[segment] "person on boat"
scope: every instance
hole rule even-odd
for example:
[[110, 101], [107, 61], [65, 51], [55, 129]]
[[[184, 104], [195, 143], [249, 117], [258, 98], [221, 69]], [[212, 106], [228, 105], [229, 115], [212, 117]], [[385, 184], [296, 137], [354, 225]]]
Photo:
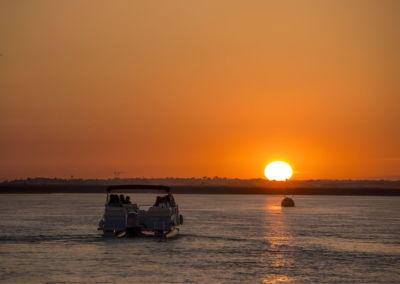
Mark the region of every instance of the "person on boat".
[[131, 204], [130, 198], [128, 195], [126, 198], [126, 204]]
[[155, 204], [154, 203], [153, 207], [159, 207], [160, 203], [164, 202], [162, 201], [162, 197], [161, 196], [157, 196]]
[[111, 204], [115, 203], [115, 199], [113, 194], [112, 193], [109, 197], [109, 201], [108, 204]]
[[[159, 196], [157, 197], [156, 202], [153, 206], [155, 207], [164, 208], [171, 208], [172, 205], [171, 204], [169, 195], [166, 195], [161, 197]], [[173, 201], [173, 196], [172, 199]]]
[[120, 194], [120, 203], [122, 204], [126, 204], [126, 202], [125, 198], [123, 194]]
[[166, 197], [168, 200], [171, 207], [175, 207], [175, 201], [173, 195], [170, 193], [169, 192], [167, 196], [166, 194]]
[[120, 203], [119, 200], [118, 195], [114, 194], [113, 194], [111, 195], [110, 196], [110, 203], [114, 204], [118, 204]]
[[121, 205], [119, 201], [118, 195], [111, 194], [110, 196], [109, 203], [108, 203], [110, 207], [122, 207], [122, 203]]

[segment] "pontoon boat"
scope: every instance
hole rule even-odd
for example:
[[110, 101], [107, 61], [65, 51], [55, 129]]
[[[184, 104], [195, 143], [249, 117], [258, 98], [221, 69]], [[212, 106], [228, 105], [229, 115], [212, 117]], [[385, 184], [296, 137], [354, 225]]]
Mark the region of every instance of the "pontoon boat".
[[[103, 230], [105, 237], [134, 237], [159, 236], [168, 238], [176, 236], [179, 232], [179, 227], [183, 222], [183, 217], [180, 215], [178, 206], [175, 202], [174, 198], [170, 192], [170, 188], [166, 186], [138, 185], [118, 185], [107, 187], [107, 201], [105, 205], [105, 210], [103, 218], [99, 224], [99, 230]], [[136, 203], [125, 200], [122, 194], [119, 196], [111, 193], [159, 193], [164, 194], [164, 196], [158, 196], [154, 205], [140, 205]]]

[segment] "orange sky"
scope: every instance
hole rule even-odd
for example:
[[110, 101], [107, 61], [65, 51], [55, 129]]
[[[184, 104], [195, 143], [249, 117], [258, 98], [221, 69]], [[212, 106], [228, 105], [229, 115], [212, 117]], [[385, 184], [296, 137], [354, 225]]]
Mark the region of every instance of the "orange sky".
[[53, 177], [112, 178], [114, 170], [124, 172], [120, 177], [185, 177], [220, 176], [232, 178], [264, 178], [264, 168], [270, 161], [283, 160], [293, 167], [295, 179], [359, 179], [383, 175], [400, 175], [400, 1], [296, 1], [132, 1], [66, 0], [32, 1], [0, 0], [0, 173], [0, 180], [40, 176]]

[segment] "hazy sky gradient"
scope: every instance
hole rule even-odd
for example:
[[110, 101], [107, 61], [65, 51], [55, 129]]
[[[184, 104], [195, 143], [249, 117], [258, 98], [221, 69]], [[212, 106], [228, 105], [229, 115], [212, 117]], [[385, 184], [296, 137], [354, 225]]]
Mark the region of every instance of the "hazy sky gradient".
[[400, 1], [264, 1], [70, 1], [32, 1], [0, 0], [0, 173], [0, 180], [40, 176], [55, 177], [110, 178], [115, 170], [123, 172], [120, 177], [177, 177], [223, 176], [233, 178], [263, 178], [264, 168], [270, 161], [279, 160], [287, 162], [293, 167], [295, 179], [357, 179], [372, 176], [400, 175]]

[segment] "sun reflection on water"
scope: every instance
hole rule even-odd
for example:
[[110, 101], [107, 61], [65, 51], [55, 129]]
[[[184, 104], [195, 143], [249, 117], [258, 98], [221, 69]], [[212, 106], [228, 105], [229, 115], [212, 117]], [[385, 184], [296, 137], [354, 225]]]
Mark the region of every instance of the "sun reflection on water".
[[267, 207], [265, 207], [265, 210], [269, 212], [271, 212], [275, 210], [281, 211], [282, 213], [282, 208], [281, 206], [273, 205], [267, 205]]
[[290, 248], [293, 242], [293, 236], [291, 232], [287, 217], [285, 213], [280, 206], [281, 198], [277, 197], [270, 197], [265, 199], [266, 204], [264, 208], [265, 216], [264, 222], [265, 232], [265, 240], [268, 245], [266, 250], [262, 256], [265, 264], [266, 274], [262, 282], [265, 283], [272, 283], [293, 282], [297, 280], [289, 275], [295, 263], [295, 262]]
[[290, 277], [282, 275], [269, 275], [266, 280], [265, 278], [262, 282], [263, 283], [280, 283], [284, 282], [288, 283], [296, 281], [297, 279]]

